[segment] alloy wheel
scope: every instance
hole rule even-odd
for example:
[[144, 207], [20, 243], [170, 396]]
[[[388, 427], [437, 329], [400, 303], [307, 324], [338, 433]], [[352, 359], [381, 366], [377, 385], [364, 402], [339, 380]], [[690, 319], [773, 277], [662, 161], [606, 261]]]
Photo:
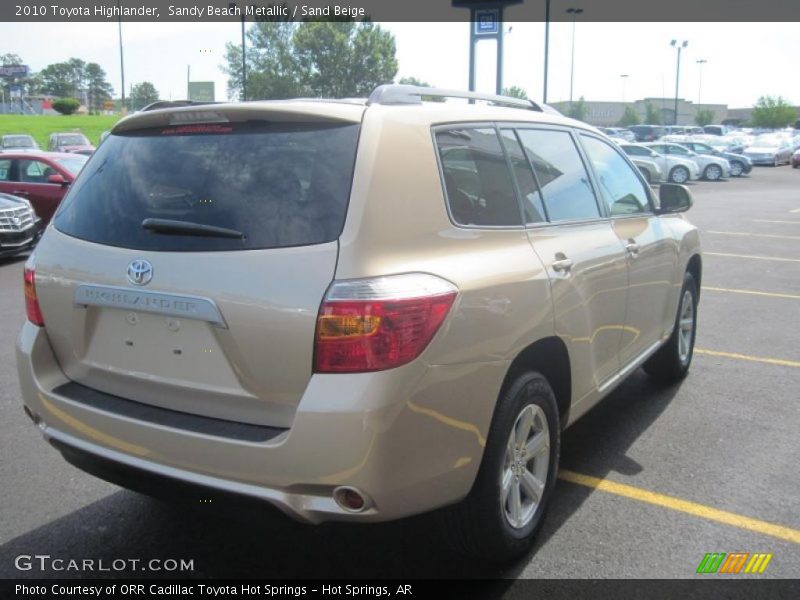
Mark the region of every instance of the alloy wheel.
[[522, 529], [531, 522], [541, 502], [544, 492], [548, 474], [550, 458], [550, 434], [546, 416], [542, 408], [534, 404], [529, 404], [523, 408], [517, 417], [507, 442], [504, 464], [500, 483], [501, 505], [504, 516], [509, 525], [515, 529]]
[[692, 294], [689, 290], [685, 290], [682, 298], [679, 316], [678, 325], [679, 329], [678, 334], [678, 352], [681, 363], [686, 364], [691, 354], [695, 329], [694, 325], [695, 317], [694, 303]]

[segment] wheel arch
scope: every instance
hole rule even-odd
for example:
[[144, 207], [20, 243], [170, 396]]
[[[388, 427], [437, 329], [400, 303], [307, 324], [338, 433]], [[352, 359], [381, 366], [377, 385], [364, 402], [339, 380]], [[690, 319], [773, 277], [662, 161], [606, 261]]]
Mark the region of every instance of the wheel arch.
[[566, 344], [558, 336], [551, 336], [537, 340], [519, 352], [510, 365], [502, 385], [501, 394], [506, 390], [521, 373], [528, 371], [536, 371], [540, 373], [546, 378], [553, 390], [556, 399], [560, 424], [562, 429], [567, 422], [571, 404], [572, 384], [570, 359]]

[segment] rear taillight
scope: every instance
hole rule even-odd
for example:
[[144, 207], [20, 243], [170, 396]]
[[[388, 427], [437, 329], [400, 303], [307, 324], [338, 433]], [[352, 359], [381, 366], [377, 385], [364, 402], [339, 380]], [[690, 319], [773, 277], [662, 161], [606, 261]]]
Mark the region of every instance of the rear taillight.
[[35, 281], [35, 269], [26, 267], [24, 270], [24, 291], [27, 317], [30, 322], [40, 327], [44, 326], [44, 321], [36, 292]]
[[432, 275], [412, 273], [368, 279], [334, 282], [328, 291], [320, 309], [316, 332], [314, 370], [320, 373], [368, 372], [389, 369], [408, 363], [418, 357], [427, 346], [445, 319], [457, 294], [457, 288], [449, 282]]

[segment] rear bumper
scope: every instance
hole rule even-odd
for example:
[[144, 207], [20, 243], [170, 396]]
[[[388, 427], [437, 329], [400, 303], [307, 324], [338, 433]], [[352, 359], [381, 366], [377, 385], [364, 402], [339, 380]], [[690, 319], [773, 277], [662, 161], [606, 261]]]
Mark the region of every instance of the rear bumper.
[[[76, 401], [58, 393], [58, 387], [70, 384], [58, 366], [44, 330], [26, 322], [17, 341], [17, 359], [23, 399], [43, 435], [76, 466], [122, 485], [139, 490], [140, 476], [204, 494], [215, 493], [232, 494], [266, 501], [299, 520], [314, 523], [326, 521], [383, 521], [420, 513], [461, 500], [469, 491], [479, 468], [494, 405], [509, 362], [430, 366], [417, 361], [390, 371], [349, 375], [313, 375], [300, 402], [292, 427], [260, 442], [181, 428], [172, 423], [141, 419], [114, 407]], [[358, 514], [345, 510], [333, 498], [333, 490], [340, 486], [356, 487], [367, 500], [367, 508]]]

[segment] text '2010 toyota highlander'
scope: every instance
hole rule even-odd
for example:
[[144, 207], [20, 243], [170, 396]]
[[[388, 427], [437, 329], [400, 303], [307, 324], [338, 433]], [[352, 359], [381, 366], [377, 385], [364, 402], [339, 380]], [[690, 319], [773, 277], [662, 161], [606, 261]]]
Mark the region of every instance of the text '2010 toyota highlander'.
[[663, 184], [658, 199], [626, 156], [595, 129], [524, 101], [489, 96], [488, 103], [422, 103], [419, 97], [470, 95], [408, 86], [382, 86], [366, 101], [286, 101], [190, 106], [145, 111], [120, 121], [81, 172], [24, 271], [28, 320], [18, 338], [18, 366], [26, 412], [70, 462], [128, 486], [139, 475], [262, 499], [307, 522], [387, 520], [441, 508], [456, 542], [465, 551], [496, 560], [514, 556], [528, 548], [554, 488], [561, 432], [641, 365], [656, 379], [673, 382], [685, 376], [692, 358], [701, 267], [698, 233], [682, 214], [692, 203], [685, 187]]

